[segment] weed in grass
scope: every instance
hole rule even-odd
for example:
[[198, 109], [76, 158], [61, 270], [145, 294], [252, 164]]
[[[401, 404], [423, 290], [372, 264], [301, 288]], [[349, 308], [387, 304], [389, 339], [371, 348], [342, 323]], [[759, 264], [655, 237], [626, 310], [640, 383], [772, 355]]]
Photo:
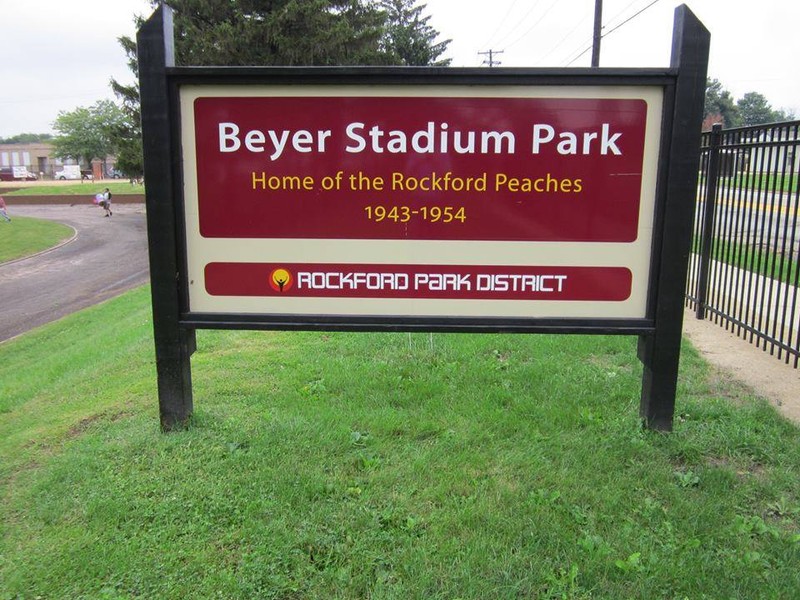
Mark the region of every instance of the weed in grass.
[[689, 488], [696, 487], [700, 485], [700, 477], [691, 470], [685, 471], [676, 471], [673, 473], [680, 487], [685, 488]]
[[576, 505], [572, 505], [569, 510], [570, 515], [576, 524], [580, 526], [584, 526], [588, 524], [591, 516], [591, 512], [584, 507]]
[[612, 554], [612, 550], [602, 536], [588, 533], [582, 536], [578, 541], [578, 546], [586, 552], [592, 559], [598, 560], [604, 560]]
[[737, 515], [734, 521], [733, 526], [736, 532], [740, 534], [753, 537], [764, 536], [770, 536], [776, 539], [780, 537], [780, 532], [777, 528], [766, 523], [761, 517], [756, 515], [752, 516], [745, 516]]
[[767, 505], [767, 514], [773, 517], [780, 518], [786, 518], [793, 519], [800, 516], [800, 506], [792, 503], [784, 496], [783, 496], [778, 500], [771, 502]]
[[644, 571], [644, 566], [642, 562], [642, 555], [638, 551], [629, 555], [627, 558], [614, 561], [614, 565], [621, 571], [627, 574]]
[[590, 597], [578, 584], [579, 567], [572, 563], [568, 568], [562, 567], [557, 568], [554, 572], [548, 575], [547, 580], [547, 586], [542, 597], [554, 600], [566, 600]]

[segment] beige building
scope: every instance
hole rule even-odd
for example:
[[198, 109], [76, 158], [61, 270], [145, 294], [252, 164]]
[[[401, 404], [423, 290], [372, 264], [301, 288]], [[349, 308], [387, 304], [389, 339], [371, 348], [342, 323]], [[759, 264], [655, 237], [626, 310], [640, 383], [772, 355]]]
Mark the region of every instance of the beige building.
[[[24, 167], [41, 179], [53, 179], [55, 173], [65, 165], [76, 165], [77, 161], [70, 159], [64, 160], [57, 158], [53, 155], [53, 148], [52, 144], [41, 142], [31, 143], [0, 144], [0, 167]], [[95, 159], [90, 167], [82, 166], [83, 169], [91, 168], [95, 179], [104, 179], [102, 161]], [[107, 159], [106, 168], [111, 169], [114, 161]]]

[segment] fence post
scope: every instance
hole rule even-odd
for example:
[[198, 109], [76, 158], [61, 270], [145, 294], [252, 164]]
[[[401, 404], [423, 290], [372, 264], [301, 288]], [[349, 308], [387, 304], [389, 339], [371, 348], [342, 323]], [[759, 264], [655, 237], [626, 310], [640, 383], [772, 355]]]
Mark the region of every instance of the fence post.
[[720, 149], [722, 137], [722, 125], [718, 123], [712, 126], [706, 175], [704, 199], [704, 208], [701, 235], [701, 249], [699, 270], [696, 288], [696, 318], [701, 320], [705, 318], [707, 298], [708, 294], [710, 266], [712, 261], [711, 254], [713, 238], [713, 227], [716, 205], [717, 185], [719, 170]]

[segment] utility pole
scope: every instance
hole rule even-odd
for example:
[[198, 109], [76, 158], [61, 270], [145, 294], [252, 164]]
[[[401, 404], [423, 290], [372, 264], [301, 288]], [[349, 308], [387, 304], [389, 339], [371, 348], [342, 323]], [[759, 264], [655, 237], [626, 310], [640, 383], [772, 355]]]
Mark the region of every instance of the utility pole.
[[501, 64], [501, 62], [494, 59], [494, 55], [503, 53], [503, 50], [495, 51], [491, 49], [489, 51], [479, 52], [477, 54], [484, 55], [488, 55], [488, 60], [484, 60], [482, 64], [487, 64], [490, 68]]
[[600, 48], [602, 33], [602, 0], [595, 0], [594, 26], [593, 37], [593, 41], [591, 63], [591, 67], [599, 67], [600, 55]]

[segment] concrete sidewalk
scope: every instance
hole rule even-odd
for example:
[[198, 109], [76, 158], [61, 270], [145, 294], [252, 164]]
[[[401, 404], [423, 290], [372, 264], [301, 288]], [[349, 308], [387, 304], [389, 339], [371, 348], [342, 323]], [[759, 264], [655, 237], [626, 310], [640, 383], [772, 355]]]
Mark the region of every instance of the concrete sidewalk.
[[693, 311], [687, 310], [684, 315], [684, 335], [705, 359], [726, 375], [740, 381], [750, 388], [758, 395], [766, 399], [788, 418], [800, 424], [800, 369], [796, 369], [772, 355], [747, 339], [739, 337], [721, 326], [708, 320], [697, 320]]

